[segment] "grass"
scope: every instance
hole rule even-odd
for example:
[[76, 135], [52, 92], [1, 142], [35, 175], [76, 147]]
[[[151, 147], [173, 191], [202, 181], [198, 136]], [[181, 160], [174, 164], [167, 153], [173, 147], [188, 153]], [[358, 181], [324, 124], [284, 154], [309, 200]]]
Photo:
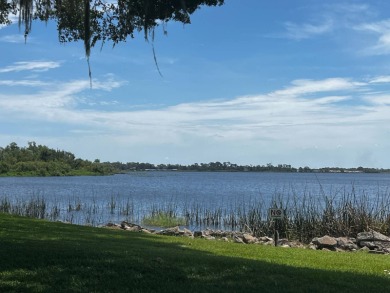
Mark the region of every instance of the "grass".
[[187, 224], [185, 218], [172, 215], [168, 212], [158, 212], [144, 217], [142, 221], [143, 224], [149, 226], [162, 227], [166, 228], [176, 226], [183, 226]]
[[383, 271], [390, 268], [389, 256], [360, 253], [340, 253], [299, 249], [287, 249], [256, 245], [246, 245], [209, 240], [162, 236], [72, 225], [3, 214], [0, 214], [0, 292], [329, 292], [341, 290], [345, 292], [386, 292], [390, 286], [390, 277]]

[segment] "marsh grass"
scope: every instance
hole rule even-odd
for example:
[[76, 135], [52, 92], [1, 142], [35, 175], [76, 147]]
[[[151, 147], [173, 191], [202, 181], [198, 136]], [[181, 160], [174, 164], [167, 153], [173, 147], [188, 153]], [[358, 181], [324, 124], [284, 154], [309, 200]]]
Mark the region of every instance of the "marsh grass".
[[185, 226], [186, 222], [185, 218], [172, 215], [163, 211], [155, 213], [149, 216], [145, 216], [142, 220], [142, 224], [144, 225], [158, 227], [165, 227], [163, 228], [178, 226]]
[[335, 253], [302, 249], [284, 249], [270, 246], [248, 245], [182, 237], [169, 237], [65, 224], [10, 215], [0, 214], [0, 260], [0, 292], [320, 292], [364, 292], [386, 292], [390, 286], [390, 278], [383, 273], [389, 268], [388, 256], [363, 253]]
[[166, 204], [162, 205], [153, 204], [150, 208], [148, 213], [145, 214], [142, 219], [142, 224], [144, 225], [158, 227], [165, 227], [182, 226], [187, 225], [186, 219], [184, 217], [180, 216], [178, 211], [179, 209], [176, 203], [171, 202]]
[[[323, 191], [318, 196], [306, 192], [302, 194], [290, 193], [277, 193], [267, 202], [262, 198], [246, 202], [208, 206], [197, 203], [186, 203], [180, 204], [172, 199], [169, 203], [159, 204], [152, 203], [148, 206], [141, 206], [132, 199], [113, 196], [107, 198], [107, 203], [94, 201], [84, 202], [78, 196], [68, 200], [64, 207], [58, 202], [49, 204], [43, 196], [33, 196], [28, 200], [12, 199], [4, 196], [0, 198], [0, 212], [8, 213], [42, 219], [59, 220], [79, 224], [86, 224], [94, 226], [105, 224], [109, 221], [120, 221], [124, 220], [149, 226], [185, 226], [193, 230], [207, 228], [229, 230], [247, 231], [257, 236], [272, 235], [276, 227], [281, 236], [306, 243], [310, 242], [312, 238], [326, 235], [338, 237], [343, 236], [356, 237], [357, 233], [373, 229], [386, 235], [390, 235], [390, 195], [388, 191], [369, 194], [363, 191], [358, 194], [353, 187], [350, 191], [345, 188], [326, 195]], [[268, 208], [280, 208], [285, 210], [285, 216], [283, 220], [275, 223], [268, 218]]]

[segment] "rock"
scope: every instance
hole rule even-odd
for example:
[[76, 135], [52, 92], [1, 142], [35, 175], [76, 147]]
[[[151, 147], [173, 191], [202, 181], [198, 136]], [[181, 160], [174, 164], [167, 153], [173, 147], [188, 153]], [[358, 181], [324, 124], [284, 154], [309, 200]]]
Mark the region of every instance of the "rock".
[[147, 229], [144, 228], [140, 231], [147, 234], [152, 234], [153, 232]]
[[202, 231], [194, 231], [193, 236], [196, 237], [202, 237], [203, 235]]
[[325, 248], [329, 249], [334, 250], [337, 245], [337, 243], [336, 239], [327, 235], [324, 236], [320, 238], [313, 238], [312, 243], [317, 246], [318, 249], [322, 249]]
[[103, 227], [106, 227], [112, 229], [122, 229], [121, 226], [121, 225], [113, 223], [108, 223]]
[[290, 241], [288, 245], [292, 248], [305, 248], [305, 247], [302, 243], [294, 241], [291, 242]]
[[266, 242], [273, 242], [274, 241], [273, 238], [265, 236], [263, 237], [259, 237], [258, 240], [265, 243]]
[[377, 249], [380, 247], [373, 241], [360, 241], [359, 244], [360, 247], [366, 247], [370, 249], [370, 250]]
[[369, 248], [365, 246], [365, 247], [360, 248], [359, 251], [366, 252], [367, 252], [371, 250]]
[[193, 234], [191, 230], [184, 228], [183, 230], [184, 234], [182, 235], [189, 237], [193, 237]]
[[142, 230], [143, 228], [140, 226], [136, 224], [129, 223], [124, 221], [122, 221], [120, 227], [121, 225], [121, 228], [127, 231], [131, 231], [138, 232]]
[[369, 251], [368, 252], [368, 253], [375, 254], [386, 254], [386, 252], [385, 251], [371, 250]]
[[213, 240], [217, 239], [213, 236], [208, 236], [204, 237], [206, 240]]
[[233, 239], [235, 243], [245, 244], [245, 243], [241, 237], [235, 236], [234, 235]]
[[337, 247], [344, 250], [354, 251], [354, 250], [358, 249], [358, 246], [355, 244], [356, 240], [355, 238], [339, 237], [340, 238], [336, 238], [337, 243]]
[[222, 237], [221, 240], [227, 242], [229, 242], [229, 239], [226, 237]]
[[175, 227], [173, 227], [162, 230], [158, 232], [156, 232], [156, 234], [161, 235], [173, 236], [177, 236], [180, 235], [181, 232], [184, 232], [180, 230], [178, 226]]
[[290, 241], [289, 243], [288, 239], [284, 238], [282, 238], [278, 240], [278, 246], [282, 246], [287, 245], [290, 247]]
[[388, 237], [380, 233], [373, 230], [370, 230], [372, 231], [358, 233], [356, 241], [357, 241], [358, 246], [363, 248], [365, 247], [372, 251], [374, 250], [379, 252], [381, 251], [385, 253], [389, 248], [390, 250], [390, 237]]
[[356, 238], [358, 244], [363, 241], [377, 241], [390, 242], [390, 237], [388, 237], [380, 233], [373, 230], [370, 230], [372, 231], [358, 233], [357, 238], [357, 240]]
[[253, 244], [258, 242], [258, 239], [255, 237], [249, 234], [243, 234], [243, 238], [242, 238], [245, 243], [249, 244]]

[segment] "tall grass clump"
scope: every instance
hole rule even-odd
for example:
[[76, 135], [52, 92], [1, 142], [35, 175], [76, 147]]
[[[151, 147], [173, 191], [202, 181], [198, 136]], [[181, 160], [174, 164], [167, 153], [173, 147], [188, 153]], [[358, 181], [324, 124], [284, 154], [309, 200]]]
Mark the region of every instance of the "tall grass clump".
[[11, 201], [8, 197], [2, 197], [0, 201], [0, 212], [18, 215], [23, 216], [40, 219], [46, 219], [46, 209], [47, 205], [45, 199], [40, 196], [33, 196], [29, 199], [23, 201], [19, 199], [16, 199], [15, 202]]
[[178, 209], [177, 205], [173, 203], [170, 203], [164, 206], [153, 205], [148, 213], [144, 215], [142, 220], [142, 224], [149, 226], [163, 227], [182, 226], [187, 224], [185, 218], [178, 215]]

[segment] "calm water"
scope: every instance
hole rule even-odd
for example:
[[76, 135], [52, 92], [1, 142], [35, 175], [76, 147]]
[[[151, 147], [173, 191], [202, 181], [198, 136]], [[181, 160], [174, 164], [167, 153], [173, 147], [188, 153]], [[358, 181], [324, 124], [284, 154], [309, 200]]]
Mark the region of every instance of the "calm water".
[[[0, 198], [5, 197], [15, 202], [19, 202], [42, 196], [48, 204], [47, 212], [56, 205], [64, 213], [57, 219], [81, 224], [90, 223], [98, 225], [113, 221], [130, 220], [137, 221], [154, 207], [174, 206], [179, 210], [186, 206], [200, 206], [204, 208], [228, 208], [260, 201], [267, 204], [275, 197], [286, 199], [295, 196], [299, 197], [304, 195], [317, 196], [328, 195], [337, 196], [347, 193], [363, 194], [370, 197], [388, 194], [390, 185], [390, 174], [374, 174], [350, 173], [346, 174], [334, 173], [254, 173], [184, 172], [135, 172], [130, 174], [98, 177], [40, 177], [22, 178], [18, 177], [0, 178]], [[65, 213], [71, 206], [74, 210], [78, 205], [80, 210], [69, 213]]]

